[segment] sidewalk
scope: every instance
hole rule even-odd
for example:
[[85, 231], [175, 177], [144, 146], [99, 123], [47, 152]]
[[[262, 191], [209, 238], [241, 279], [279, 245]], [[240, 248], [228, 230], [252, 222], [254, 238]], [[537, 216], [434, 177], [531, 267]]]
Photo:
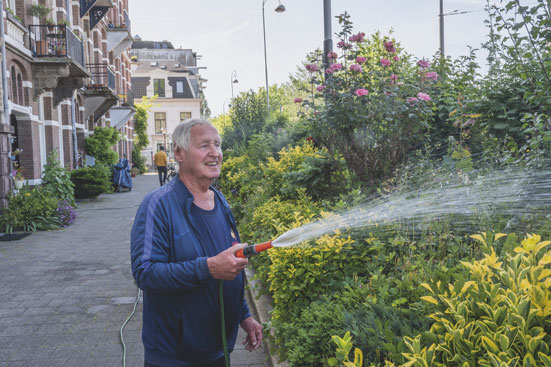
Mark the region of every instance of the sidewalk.
[[[137, 291], [131, 274], [129, 255], [129, 234], [138, 205], [146, 194], [158, 186], [157, 175], [144, 175], [134, 179], [133, 191], [100, 196], [97, 200], [78, 202], [77, 222], [65, 229], [49, 232], [38, 232], [17, 241], [7, 242], [0, 241], [0, 367], [64, 366], [79, 367], [110, 367], [123, 365], [123, 348], [119, 335], [120, 328], [133, 309]], [[123, 336], [126, 347], [126, 367], [143, 367], [143, 347], [141, 341], [141, 303], [139, 303], [135, 314], [125, 327]], [[240, 331], [236, 348], [232, 355], [232, 367], [261, 366], [271, 366], [265, 347], [251, 354], [241, 347], [244, 334]]]

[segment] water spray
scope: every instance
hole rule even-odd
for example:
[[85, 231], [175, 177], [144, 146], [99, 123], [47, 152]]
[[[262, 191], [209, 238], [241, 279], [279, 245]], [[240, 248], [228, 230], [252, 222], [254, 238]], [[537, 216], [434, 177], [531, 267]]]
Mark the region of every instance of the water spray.
[[507, 216], [507, 224], [503, 230], [514, 230], [515, 222], [524, 216], [536, 214], [551, 220], [551, 171], [547, 168], [551, 165], [545, 165], [544, 169], [533, 169], [529, 167], [520, 167], [494, 171], [485, 175], [472, 173], [471, 178], [457, 181], [457, 177], [435, 175], [426, 188], [399, 190], [385, 197], [374, 198], [367, 202], [321, 219], [287, 231], [274, 240], [245, 247], [236, 253], [237, 257], [248, 258], [273, 247], [287, 247], [342, 230], [349, 230], [374, 227], [403, 222], [421, 228], [427, 223], [436, 222], [453, 215], [452, 227], [467, 233], [474, 231], [473, 222], [480, 221], [481, 216], [492, 216], [499, 214]]

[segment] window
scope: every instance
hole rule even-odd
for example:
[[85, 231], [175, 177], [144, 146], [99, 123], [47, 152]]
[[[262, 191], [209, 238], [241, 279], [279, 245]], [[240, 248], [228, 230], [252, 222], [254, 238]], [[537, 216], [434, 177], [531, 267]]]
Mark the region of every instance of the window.
[[155, 132], [156, 134], [160, 134], [164, 133], [162, 129], [164, 129], [166, 133], [166, 113], [164, 112], [156, 112], [154, 113], [155, 125]]
[[183, 81], [177, 81], [176, 84], [176, 92], [179, 94], [183, 94], [184, 92], [184, 86]]
[[191, 112], [180, 112], [180, 122], [183, 122], [188, 119], [192, 118], [192, 116]]
[[165, 97], [165, 80], [163, 79], [154, 79], [154, 95], [156, 95], [159, 97]]

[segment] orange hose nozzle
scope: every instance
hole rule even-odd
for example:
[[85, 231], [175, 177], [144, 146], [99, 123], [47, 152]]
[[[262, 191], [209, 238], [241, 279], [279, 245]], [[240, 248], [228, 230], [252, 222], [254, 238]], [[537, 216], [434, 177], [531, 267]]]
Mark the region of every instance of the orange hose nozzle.
[[269, 241], [267, 242], [245, 247], [236, 252], [235, 255], [236, 257], [247, 258], [248, 258], [257, 254], [262, 251], [266, 250], [273, 247], [272, 242], [273, 241]]

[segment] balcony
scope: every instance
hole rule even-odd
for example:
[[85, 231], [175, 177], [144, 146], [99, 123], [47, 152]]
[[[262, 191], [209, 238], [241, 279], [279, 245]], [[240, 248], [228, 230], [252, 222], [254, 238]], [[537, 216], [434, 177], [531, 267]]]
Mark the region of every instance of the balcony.
[[113, 57], [117, 57], [121, 54], [132, 45], [133, 39], [130, 32], [130, 26], [124, 23], [116, 25], [111, 23], [108, 24], [107, 43], [107, 49], [109, 52], [113, 51]]
[[127, 94], [119, 94], [119, 104], [113, 107], [109, 110], [111, 121], [110, 127], [111, 126], [117, 129], [123, 128], [128, 121], [132, 119], [136, 112], [134, 105], [133, 94], [131, 90], [127, 90]]
[[120, 101], [120, 105], [123, 106], [134, 106], [134, 95], [132, 91], [130, 90], [128, 90], [127, 94], [119, 94]]
[[6, 43], [17, 49], [18, 51], [27, 56], [31, 57], [31, 53], [27, 47], [26, 42], [28, 38], [28, 30], [10, 11], [6, 11], [7, 19], [5, 31], [5, 37]]
[[118, 99], [115, 93], [116, 88], [115, 75], [107, 63], [100, 63], [96, 64], [87, 64], [87, 68], [92, 77], [87, 82], [83, 93], [85, 100], [85, 119], [88, 120], [91, 116], [95, 122], [109, 110], [113, 106], [117, 103]]
[[116, 90], [115, 81], [115, 75], [109, 66], [107, 62], [102, 63], [91, 63], [87, 64], [87, 69], [91, 75], [90, 82], [86, 85], [86, 89], [103, 89], [108, 88], [114, 91]]
[[29, 46], [33, 57], [32, 68], [34, 96], [35, 101], [45, 89], [53, 89], [54, 105], [58, 104], [62, 99], [71, 97], [74, 90], [83, 87], [84, 79], [91, 76], [84, 67], [84, 55], [82, 42], [66, 25], [29, 25]]

